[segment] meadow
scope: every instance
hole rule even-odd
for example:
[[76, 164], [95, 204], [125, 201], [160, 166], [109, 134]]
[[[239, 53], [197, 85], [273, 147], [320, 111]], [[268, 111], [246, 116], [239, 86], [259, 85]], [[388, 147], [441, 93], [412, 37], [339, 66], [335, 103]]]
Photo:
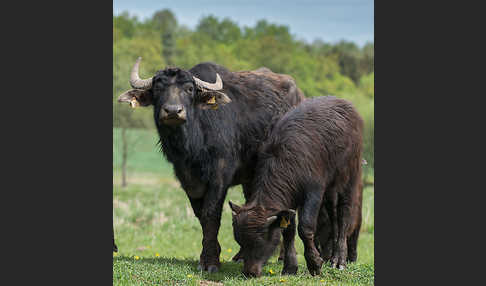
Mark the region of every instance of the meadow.
[[264, 273], [261, 278], [247, 279], [241, 274], [242, 264], [232, 262], [231, 258], [238, 252], [239, 248], [233, 237], [231, 221], [231, 211], [227, 203], [228, 199], [238, 204], [244, 203], [241, 187], [237, 186], [230, 189], [223, 209], [222, 220], [218, 238], [221, 245], [221, 257], [222, 265], [219, 272], [211, 274], [197, 270], [198, 261], [201, 250], [202, 233], [200, 225], [183, 190], [173, 174], [172, 167], [164, 158], [157, 145], [156, 130], [129, 130], [130, 137], [137, 138], [135, 144], [131, 147], [127, 165], [128, 175], [128, 187], [121, 188], [121, 142], [119, 129], [113, 129], [113, 216], [115, 237], [119, 252], [113, 254], [113, 285], [374, 285], [374, 188], [372, 184], [364, 189], [363, 210], [363, 222], [359, 239], [358, 262], [349, 264], [346, 270], [335, 270], [324, 264], [321, 276], [311, 277], [305, 265], [303, 245], [299, 237], [295, 238], [299, 267], [298, 274], [294, 276], [280, 276], [283, 264], [277, 261], [277, 254], [272, 257], [264, 268]]

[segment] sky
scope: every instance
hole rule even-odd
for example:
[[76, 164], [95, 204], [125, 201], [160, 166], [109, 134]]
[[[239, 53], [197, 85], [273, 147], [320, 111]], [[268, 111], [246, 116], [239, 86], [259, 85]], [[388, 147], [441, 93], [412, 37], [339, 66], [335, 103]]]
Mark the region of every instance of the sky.
[[176, 17], [179, 23], [192, 29], [196, 27], [200, 19], [205, 16], [212, 15], [222, 19], [227, 17], [241, 26], [248, 26], [253, 27], [258, 20], [265, 19], [269, 22], [288, 26], [291, 33], [299, 39], [311, 42], [317, 39], [333, 43], [342, 40], [352, 41], [361, 46], [368, 42], [374, 42], [374, 0], [304, 0], [300, 1], [274, 0], [191, 0], [174, 0], [170, 1], [164, 0], [113, 0], [113, 14], [118, 15], [124, 11], [128, 11], [131, 15], [135, 15], [140, 19], [145, 19], [152, 16], [154, 12], [164, 9], [170, 9]]

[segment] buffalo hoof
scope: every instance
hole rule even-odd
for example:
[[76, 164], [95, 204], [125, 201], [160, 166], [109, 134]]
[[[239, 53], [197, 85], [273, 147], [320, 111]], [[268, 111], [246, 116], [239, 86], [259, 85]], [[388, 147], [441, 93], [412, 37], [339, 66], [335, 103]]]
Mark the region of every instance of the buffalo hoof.
[[331, 261], [331, 267], [334, 268], [341, 270], [344, 270], [346, 268], [346, 264], [344, 263], [340, 263], [337, 261]]
[[204, 271], [208, 271], [210, 273], [215, 273], [219, 271], [219, 267], [215, 265], [210, 265], [207, 267], [202, 266], [204, 265], [198, 264], [197, 270], [199, 271], [203, 270]]
[[219, 270], [217, 266], [213, 265], [210, 265], [208, 268], [208, 272], [211, 273], [215, 273], [219, 271], [217, 270]]
[[351, 253], [353, 254], [349, 254], [347, 258], [347, 262], [353, 263], [351, 262], [356, 262], [357, 258], [357, 254], [355, 253]]

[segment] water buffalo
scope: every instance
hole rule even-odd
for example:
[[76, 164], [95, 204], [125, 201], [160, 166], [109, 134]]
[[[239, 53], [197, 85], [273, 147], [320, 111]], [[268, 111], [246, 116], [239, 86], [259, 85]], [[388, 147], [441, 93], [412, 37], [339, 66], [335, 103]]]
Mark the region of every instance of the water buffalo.
[[[321, 219], [321, 227], [330, 227], [332, 231], [331, 243], [332, 251], [331, 260], [335, 267], [343, 268], [346, 263], [348, 252], [347, 240], [356, 230], [359, 234], [359, 227], [353, 224], [356, 220], [356, 211], [361, 211], [361, 178], [363, 121], [351, 104], [347, 101], [330, 96], [307, 99], [283, 116], [275, 125], [259, 153], [255, 176], [248, 186], [252, 195], [242, 207], [230, 202], [233, 216], [234, 237], [242, 249], [241, 255], [244, 261], [243, 273], [248, 276], [260, 276], [262, 267], [274, 251], [280, 240], [280, 234], [283, 229], [284, 243], [284, 265], [282, 274], [294, 274], [298, 271], [294, 245], [296, 208], [299, 216], [298, 233], [304, 244], [304, 254], [308, 269], [312, 275], [319, 275], [323, 261], [314, 241], [318, 230], [318, 219], [321, 211], [330, 216]], [[324, 196], [329, 207], [323, 206]], [[329, 240], [323, 238], [325, 244]]]
[[202, 250], [200, 257], [200, 266], [204, 271], [214, 272], [219, 270], [220, 245], [217, 239], [224, 200], [229, 187], [242, 183], [245, 199], [250, 196], [248, 184], [253, 177], [258, 149], [268, 134], [272, 124], [288, 111], [303, 100], [304, 96], [291, 77], [287, 75], [277, 74], [266, 68], [250, 71], [232, 72], [221, 66], [213, 63], [201, 63], [188, 70], [177, 68], [168, 68], [159, 71], [150, 79], [140, 79], [138, 72], [140, 61], [139, 57], [133, 68], [130, 81], [132, 88], [118, 97], [118, 102], [128, 102], [135, 106], [153, 106], [154, 121], [158, 131], [162, 151], [168, 161], [172, 163], [176, 175], [188, 197], [194, 212], [201, 224], [203, 233]]

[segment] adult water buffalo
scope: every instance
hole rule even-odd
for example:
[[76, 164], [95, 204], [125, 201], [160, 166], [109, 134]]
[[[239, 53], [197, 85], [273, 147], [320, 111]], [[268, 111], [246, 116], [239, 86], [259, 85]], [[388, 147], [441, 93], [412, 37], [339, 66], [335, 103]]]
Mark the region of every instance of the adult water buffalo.
[[232, 72], [221, 66], [213, 63], [201, 63], [188, 70], [177, 68], [168, 68], [159, 71], [150, 79], [139, 79], [138, 72], [141, 57], [134, 65], [131, 75], [130, 83], [133, 88], [119, 96], [118, 102], [129, 102], [133, 105], [153, 106], [154, 118], [160, 139], [161, 148], [167, 160], [173, 164], [175, 173], [188, 197], [194, 212], [201, 224], [203, 233], [202, 250], [200, 257], [200, 266], [204, 271], [215, 272], [219, 269], [220, 246], [217, 239], [222, 209], [227, 190], [231, 186], [242, 184], [245, 198], [250, 197], [248, 184], [253, 178], [258, 148], [265, 139], [273, 123], [294, 106], [300, 103], [305, 97], [290, 76], [274, 73], [266, 68], [250, 71]]

